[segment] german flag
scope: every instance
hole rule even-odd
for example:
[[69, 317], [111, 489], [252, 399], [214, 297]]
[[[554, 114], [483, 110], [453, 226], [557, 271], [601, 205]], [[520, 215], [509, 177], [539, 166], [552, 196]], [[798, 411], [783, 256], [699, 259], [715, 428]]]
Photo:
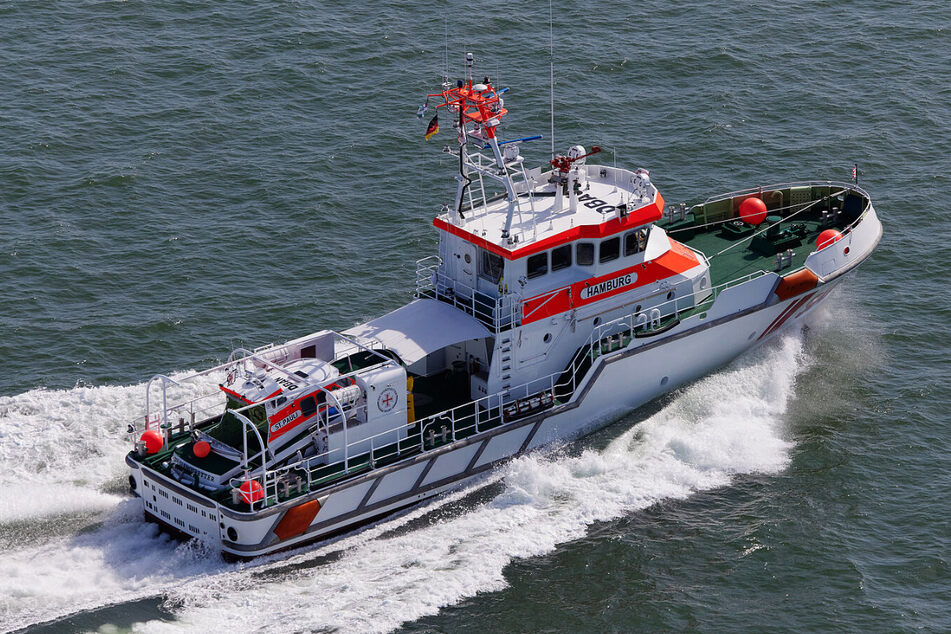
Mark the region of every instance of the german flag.
[[430, 140], [434, 135], [438, 133], [439, 129], [438, 120], [438, 115], [437, 113], [428, 124], [426, 132], [424, 136], [426, 141]]

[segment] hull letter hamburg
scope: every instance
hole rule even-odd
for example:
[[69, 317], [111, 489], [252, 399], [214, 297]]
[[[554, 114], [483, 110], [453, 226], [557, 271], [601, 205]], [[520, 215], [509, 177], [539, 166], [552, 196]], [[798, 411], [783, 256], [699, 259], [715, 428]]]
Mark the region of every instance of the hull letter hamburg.
[[580, 296], [582, 300], [587, 300], [592, 299], [600, 295], [631, 285], [636, 281], [637, 277], [636, 273], [631, 272], [599, 283], [586, 286], [581, 292]]

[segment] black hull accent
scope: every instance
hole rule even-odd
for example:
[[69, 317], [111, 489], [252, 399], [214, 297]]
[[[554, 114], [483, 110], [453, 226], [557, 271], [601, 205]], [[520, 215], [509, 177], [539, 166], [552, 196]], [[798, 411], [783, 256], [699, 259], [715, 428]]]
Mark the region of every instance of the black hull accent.
[[[408, 503], [399, 507], [375, 515], [324, 534], [315, 535], [311, 538], [275, 550], [265, 555], [257, 555], [245, 556], [222, 550], [220, 552], [223, 560], [230, 563], [245, 562], [269, 555], [288, 551], [332, 539], [357, 530], [418, 505], [426, 504], [429, 500], [427, 499]], [[184, 542], [197, 538], [157, 517], [148, 511], [144, 511], [144, 521], [156, 524], [161, 532], [180, 542]]]

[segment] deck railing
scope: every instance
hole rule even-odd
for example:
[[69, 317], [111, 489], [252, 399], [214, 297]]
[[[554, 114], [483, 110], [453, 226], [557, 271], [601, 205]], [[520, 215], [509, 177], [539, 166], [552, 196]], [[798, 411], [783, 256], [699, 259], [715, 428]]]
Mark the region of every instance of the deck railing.
[[521, 323], [520, 313], [522, 302], [521, 297], [516, 293], [506, 293], [499, 296], [489, 295], [441, 273], [442, 259], [438, 256], [430, 256], [417, 261], [415, 297], [437, 299], [451, 304], [476, 318], [496, 334], [506, 329], [517, 326]]
[[[252, 478], [262, 483], [265, 495], [262, 506], [271, 506], [289, 497], [316, 490], [326, 483], [344, 478], [349, 475], [377, 468], [380, 462], [389, 464], [405, 457], [426, 453], [444, 445], [487, 430], [554, 405], [557, 394], [574, 394], [582, 379], [576, 372], [563, 377], [563, 373], [554, 373], [517, 386], [443, 411], [413, 422], [383, 431], [374, 435], [275, 469], [251, 474]], [[230, 484], [236, 489], [247, 479], [238, 478]], [[394, 434], [403, 436], [394, 442]]]
[[[266, 505], [273, 505], [286, 498], [309, 491], [352, 474], [377, 468], [379, 462], [390, 463], [411, 455], [426, 453], [446, 444], [487, 430], [558, 404], [569, 403], [587, 377], [598, 358], [627, 348], [633, 338], [665, 330], [678, 322], [683, 315], [700, 313], [710, 308], [723, 291], [769, 273], [761, 270], [689, 296], [673, 299], [652, 307], [650, 312], [634, 312], [595, 327], [566, 370], [548, 375], [379, 433], [264, 473], [260, 479], [264, 485]], [[684, 299], [693, 299], [688, 308], [683, 307]], [[579, 363], [579, 357], [587, 357], [591, 362]], [[401, 436], [394, 442], [394, 434]]]
[[[350, 442], [344, 438], [342, 446], [269, 470], [265, 465], [249, 468], [246, 451], [243, 466], [250, 474], [230, 482], [235, 490], [250, 477], [263, 485], [264, 499], [260, 501], [262, 507], [270, 506], [291, 497], [315, 490], [330, 482], [414, 455], [430, 452], [446, 444], [487, 430], [555, 405], [571, 402], [600, 357], [629, 348], [635, 338], [655, 335], [677, 326], [682, 318], [708, 311], [724, 291], [770, 273], [759, 270], [711, 288], [668, 300], [628, 314], [595, 327], [566, 369], [405, 424]], [[161, 424], [166, 433], [177, 416], [184, 427], [186, 415], [190, 426], [205, 419], [202, 414], [209, 411], [208, 419], [219, 413], [223, 396], [218, 390], [146, 415], [146, 426]], [[448, 300], [455, 296], [460, 303], [467, 301], [472, 315], [477, 312], [471, 299], [440, 293], [439, 261], [429, 257], [417, 270], [417, 295]], [[235, 364], [234, 360], [193, 376], [206, 376], [226, 371]], [[513, 300], [507, 308], [499, 301], [492, 307], [494, 316], [503, 308], [521, 310], [521, 303]], [[322, 420], [325, 429], [341, 423], [345, 431], [351, 424], [346, 417], [341, 420]], [[180, 386], [181, 382], [156, 376], [162, 382], [163, 394], [168, 384]], [[260, 355], [256, 350], [243, 360], [252, 360]], [[500, 320], [493, 320], [497, 332], [501, 326]]]

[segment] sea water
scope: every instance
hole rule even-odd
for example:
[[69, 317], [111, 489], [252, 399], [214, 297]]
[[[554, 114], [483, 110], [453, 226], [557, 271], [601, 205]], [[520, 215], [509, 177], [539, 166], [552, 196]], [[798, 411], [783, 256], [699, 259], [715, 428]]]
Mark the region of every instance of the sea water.
[[503, 137], [545, 135], [522, 149], [531, 165], [549, 159], [548, 5], [383, 3], [149, 3], [129, 2], [11, 3], [0, 6], [0, 507], [0, 631], [333, 631], [946, 630], [951, 628], [948, 509], [949, 486], [947, 242], [951, 105], [947, 6], [925, 0], [894, 8], [851, 2], [732, 3], [553, 4], [556, 148], [603, 146], [599, 161], [647, 169], [669, 203], [767, 183], [816, 178], [847, 180], [855, 162], [886, 229], [876, 254], [832, 294], [803, 331], [787, 331], [719, 371], [637, 411], [584, 440], [521, 457], [467, 488], [328, 544], [231, 565], [198, 542], [177, 543], [143, 522], [126, 484], [127, 422], [143, 413], [145, 384], [155, 373], [179, 374], [224, 360], [231, 348], [280, 341], [323, 328], [342, 329], [397, 307], [411, 296], [415, 260], [435, 252], [432, 217], [453, 195], [453, 164], [439, 149], [455, 140], [448, 125], [428, 144], [414, 112], [445, 75], [460, 76], [463, 51], [474, 52], [477, 73], [510, 88]]

